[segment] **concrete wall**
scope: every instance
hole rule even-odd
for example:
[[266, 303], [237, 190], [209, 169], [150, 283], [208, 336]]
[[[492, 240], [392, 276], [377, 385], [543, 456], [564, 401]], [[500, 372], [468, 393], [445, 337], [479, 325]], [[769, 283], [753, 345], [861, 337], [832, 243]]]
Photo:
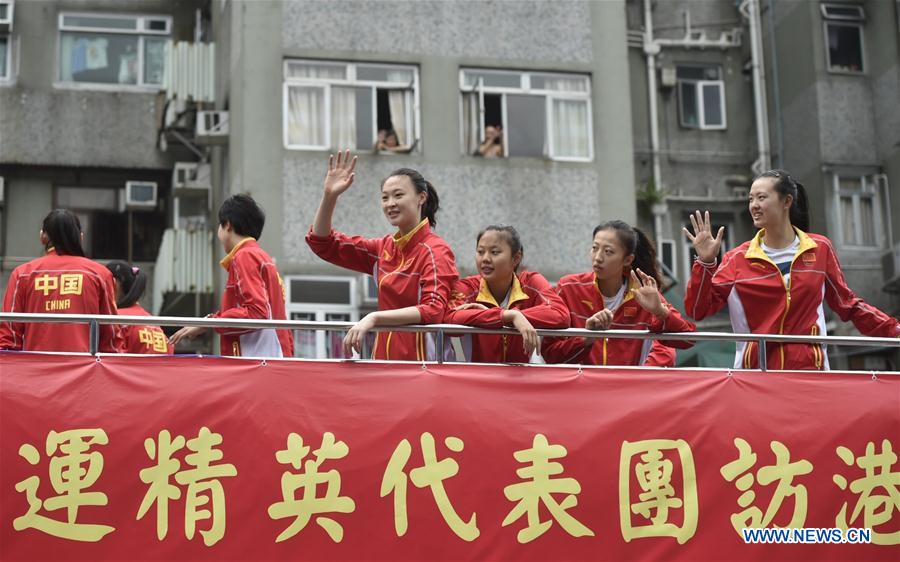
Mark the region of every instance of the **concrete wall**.
[[[293, 57], [414, 64], [419, 68], [422, 130], [420, 152], [407, 155], [361, 155], [356, 185], [340, 201], [334, 225], [347, 232], [380, 237], [391, 230], [381, 213], [378, 192], [380, 180], [398, 166], [418, 168], [437, 186], [442, 202], [437, 231], [454, 247], [462, 270], [472, 271], [473, 239], [478, 229], [492, 222], [510, 222], [520, 227], [526, 244], [526, 263], [552, 277], [586, 268], [591, 229], [597, 222], [611, 218], [636, 219], [633, 171], [620, 163], [631, 159], [630, 112], [624, 18], [624, 0], [608, 2], [344, 2], [338, 10], [333, 3], [320, 1], [231, 3], [233, 79], [230, 86], [232, 140], [229, 151], [230, 192], [249, 191], [266, 207], [270, 222], [262, 241], [285, 273], [348, 273], [327, 265], [309, 251], [303, 239], [319, 201], [327, 158], [327, 152], [285, 150], [282, 145], [282, 60]], [[564, 163], [532, 158], [486, 160], [461, 155], [458, 70], [466, 66], [582, 72], [592, 74], [595, 161], [591, 163]]]

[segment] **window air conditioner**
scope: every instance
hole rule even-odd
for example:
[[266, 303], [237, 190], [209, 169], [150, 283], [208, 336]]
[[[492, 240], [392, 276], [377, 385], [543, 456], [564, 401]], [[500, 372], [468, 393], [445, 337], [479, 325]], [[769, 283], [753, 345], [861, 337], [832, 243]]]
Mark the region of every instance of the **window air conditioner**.
[[130, 210], [151, 210], [156, 208], [157, 204], [157, 182], [133, 181], [126, 182], [125, 197], [126, 208]]
[[221, 144], [227, 142], [229, 131], [228, 121], [229, 117], [229, 111], [198, 111], [196, 118], [196, 126], [195, 135], [198, 143], [209, 144]]
[[177, 162], [173, 170], [172, 185], [175, 195], [179, 196], [204, 193], [208, 192], [211, 188], [211, 168], [210, 164], [201, 162]]

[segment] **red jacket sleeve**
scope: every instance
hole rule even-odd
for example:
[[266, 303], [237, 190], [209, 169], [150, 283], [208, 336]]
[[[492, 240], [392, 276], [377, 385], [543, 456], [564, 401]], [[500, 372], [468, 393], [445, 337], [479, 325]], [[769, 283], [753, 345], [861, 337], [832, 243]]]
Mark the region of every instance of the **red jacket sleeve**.
[[[0, 349], [17, 350], [22, 350], [24, 342], [24, 324], [9, 322], [2, 322], [0, 325]], [[19, 274], [18, 268], [15, 268], [11, 276], [5, 292], [2, 311], [7, 312], [24, 312], [24, 291], [17, 291], [17, 285]]]
[[480, 276], [474, 276], [458, 280], [451, 292], [451, 301], [443, 322], [485, 328], [502, 328], [502, 309], [495, 307], [484, 309], [473, 308], [462, 310], [455, 310], [457, 307], [475, 302], [480, 285]]
[[554, 329], [563, 329], [569, 327], [570, 317], [569, 309], [547, 280], [540, 273], [533, 272], [522, 276], [523, 289], [527, 292], [532, 293], [533, 306], [520, 310], [527, 319], [535, 328]]
[[648, 355], [644, 361], [643, 366], [654, 367], [671, 367], [675, 365], [676, 359], [676, 350], [666, 345], [659, 341], [654, 341]]
[[425, 254], [420, 279], [420, 290], [421, 294], [417, 308], [420, 313], [422, 324], [430, 324], [439, 323], [444, 320], [450, 300], [451, 289], [458, 280], [458, 274], [453, 253], [446, 244], [437, 244], [433, 246], [424, 243], [422, 244]]
[[843, 321], [851, 321], [862, 334], [873, 337], [900, 337], [900, 323], [897, 319], [890, 316], [870, 305], [856, 295], [847, 285], [837, 256], [831, 244], [826, 240], [827, 250], [826, 279], [825, 288], [825, 299], [828, 304]]
[[[264, 278], [263, 279], [261, 265], [249, 255], [239, 252], [235, 256], [231, 265], [231, 272], [234, 276], [237, 287], [235, 291], [237, 300], [236, 306], [214, 313], [212, 317], [238, 319], [271, 319], [272, 315]], [[219, 333], [234, 333], [235, 328], [216, 328], [215, 331]]]
[[[566, 338], [552, 337], [542, 337], [541, 354], [542, 358], [548, 363], [570, 363], [577, 364], [582, 363], [593, 347], [585, 347], [585, 338], [581, 337], [570, 337]], [[564, 287], [558, 286], [556, 293], [565, 306], [567, 300]], [[572, 319], [572, 315], [570, 310], [569, 315], [569, 321], [565, 327], [573, 327], [575, 324]], [[577, 298], [573, 294], [572, 299]]]
[[[104, 267], [100, 279], [100, 287], [98, 287], [98, 313], [102, 314], [114, 316], [118, 315], [116, 304], [114, 280], [111, 273]], [[99, 325], [99, 340], [98, 351], [106, 353], [120, 353], [124, 352], [125, 342], [119, 325]]]
[[698, 260], [694, 261], [685, 294], [684, 303], [686, 312], [689, 316], [698, 321], [716, 313], [724, 307], [735, 282], [735, 272], [734, 261], [740, 251], [739, 248], [725, 254], [721, 265], [704, 265]]
[[328, 237], [319, 237], [312, 233], [312, 226], [306, 236], [306, 241], [312, 251], [322, 259], [336, 265], [366, 274], [372, 275], [379, 256], [381, 241], [377, 239], [367, 239], [360, 236], [348, 236], [333, 229]]

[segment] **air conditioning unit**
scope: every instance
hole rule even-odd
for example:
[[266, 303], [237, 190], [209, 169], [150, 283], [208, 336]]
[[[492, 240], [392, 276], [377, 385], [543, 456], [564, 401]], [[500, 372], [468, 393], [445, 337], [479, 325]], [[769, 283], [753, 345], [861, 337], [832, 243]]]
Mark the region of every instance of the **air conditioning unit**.
[[732, 187], [732, 197], [745, 200], [749, 198], [749, 188], [745, 187]]
[[127, 181], [125, 191], [125, 204], [127, 209], [132, 210], [151, 210], [157, 207], [157, 182], [133, 181]]
[[13, 31], [14, 0], [0, 0], [0, 33], [9, 33]]
[[229, 116], [229, 111], [198, 111], [196, 117], [196, 124], [195, 135], [197, 143], [206, 144], [219, 144], [226, 143], [229, 135], [229, 128], [228, 124]]
[[172, 182], [173, 194], [176, 196], [185, 196], [205, 194], [211, 190], [211, 168], [210, 164], [201, 162], [177, 162], [173, 170]]
[[4, 207], [5, 201], [5, 182], [4, 177], [0, 176], [0, 208]]
[[882, 266], [884, 286], [883, 290], [887, 292], [896, 293], [900, 293], [900, 243], [897, 243], [882, 256]]

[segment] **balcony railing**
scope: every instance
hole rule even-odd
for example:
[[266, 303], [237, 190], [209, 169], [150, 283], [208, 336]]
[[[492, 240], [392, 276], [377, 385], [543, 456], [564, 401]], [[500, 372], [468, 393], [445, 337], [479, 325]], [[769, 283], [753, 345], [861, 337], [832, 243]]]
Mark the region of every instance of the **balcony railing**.
[[[215, 328], [317, 330], [328, 332], [345, 332], [353, 326], [352, 322], [277, 320], [243, 320], [212, 318], [124, 316], [61, 314], [0, 313], [0, 322], [88, 324], [90, 328], [90, 355], [98, 354], [99, 326], [111, 324], [122, 325], [189, 326]], [[575, 328], [562, 329], [537, 329], [538, 336], [654, 340], [691, 341], [732, 341], [754, 342], [758, 344], [759, 371], [768, 371], [766, 350], [769, 343], [798, 343], [889, 348], [900, 348], [900, 338], [885, 338], [850, 336], [812, 336], [764, 334], [707, 332], [657, 333], [641, 330], [591, 330]], [[471, 334], [498, 334], [517, 335], [517, 331], [511, 328], [487, 329], [449, 324], [432, 324], [382, 327], [373, 328], [372, 332], [407, 332], [436, 334], [436, 361], [425, 363], [443, 363], [444, 337]]]

